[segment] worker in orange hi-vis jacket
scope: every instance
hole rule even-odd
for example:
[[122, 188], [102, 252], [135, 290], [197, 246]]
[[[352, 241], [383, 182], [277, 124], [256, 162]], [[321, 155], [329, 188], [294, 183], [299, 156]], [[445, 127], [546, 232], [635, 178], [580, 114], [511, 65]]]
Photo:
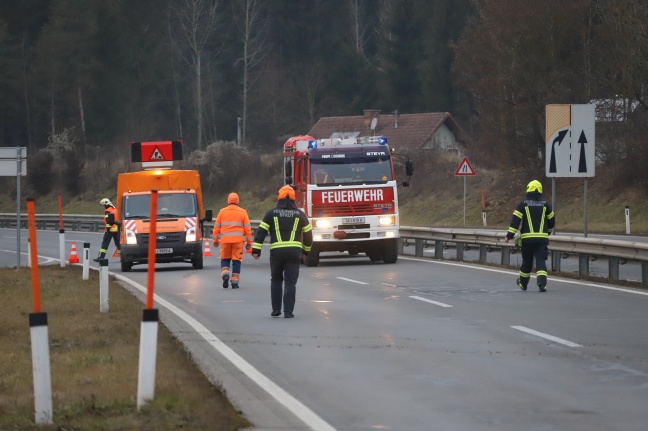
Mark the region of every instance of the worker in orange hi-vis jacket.
[[243, 256], [243, 249], [249, 250], [252, 245], [252, 233], [250, 221], [246, 210], [239, 206], [239, 197], [237, 193], [230, 193], [228, 196], [228, 206], [221, 209], [216, 218], [212, 234], [214, 247], [220, 247], [221, 267], [221, 277], [223, 281], [222, 288], [227, 288], [231, 277], [231, 285], [232, 289], [239, 288], [240, 273]]

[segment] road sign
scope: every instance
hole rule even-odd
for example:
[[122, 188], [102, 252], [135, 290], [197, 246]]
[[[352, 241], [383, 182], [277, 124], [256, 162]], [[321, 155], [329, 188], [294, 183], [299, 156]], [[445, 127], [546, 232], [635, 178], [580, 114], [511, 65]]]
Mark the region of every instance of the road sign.
[[456, 170], [454, 174], [456, 176], [475, 176], [476, 174], [467, 157], [464, 157], [458, 168]]
[[18, 176], [18, 150], [20, 150], [20, 175], [24, 177], [27, 173], [27, 164], [26, 160], [27, 154], [26, 147], [2, 147], [0, 150], [0, 176]]
[[595, 104], [585, 104], [581, 105], [546, 105], [546, 149], [545, 156], [547, 177], [593, 177], [595, 173]]

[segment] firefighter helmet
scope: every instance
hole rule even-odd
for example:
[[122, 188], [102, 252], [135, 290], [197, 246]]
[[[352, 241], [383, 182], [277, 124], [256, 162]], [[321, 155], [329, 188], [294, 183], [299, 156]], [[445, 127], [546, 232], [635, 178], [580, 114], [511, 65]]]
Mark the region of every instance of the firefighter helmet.
[[107, 198], [103, 198], [102, 200], [101, 198], [100, 204], [105, 206], [106, 205], [112, 205], [111, 201]]
[[537, 192], [541, 194], [543, 193], [542, 185], [539, 181], [535, 180], [532, 181], [527, 184], [526, 192], [528, 193], [533, 192]]

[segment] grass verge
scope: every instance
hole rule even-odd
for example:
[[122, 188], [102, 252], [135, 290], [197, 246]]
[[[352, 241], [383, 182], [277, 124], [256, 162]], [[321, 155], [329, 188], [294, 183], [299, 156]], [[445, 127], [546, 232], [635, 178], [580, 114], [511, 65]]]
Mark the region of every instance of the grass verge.
[[30, 269], [0, 268], [0, 299], [3, 309], [0, 318], [0, 429], [23, 430], [37, 429], [42, 430], [237, 430], [251, 425], [231, 404], [221, 390], [213, 385], [196, 366], [183, 346], [163, 324], [159, 325], [155, 391], [155, 399], [140, 410], [136, 408], [140, 327], [144, 304], [114, 281], [110, 281], [110, 310], [106, 313], [99, 312], [99, 274], [91, 270], [89, 280], [83, 281], [81, 267], [44, 266], [39, 268], [43, 312], [47, 312], [51, 371], [54, 425], [34, 425], [34, 403], [31, 346], [28, 316], [34, 310]]

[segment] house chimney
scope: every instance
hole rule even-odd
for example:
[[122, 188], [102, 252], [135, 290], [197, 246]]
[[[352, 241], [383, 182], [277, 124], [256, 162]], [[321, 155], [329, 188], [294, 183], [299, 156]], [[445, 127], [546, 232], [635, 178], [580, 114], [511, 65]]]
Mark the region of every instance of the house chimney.
[[396, 111], [393, 111], [394, 117], [394, 128], [398, 128], [398, 110], [394, 110]]

